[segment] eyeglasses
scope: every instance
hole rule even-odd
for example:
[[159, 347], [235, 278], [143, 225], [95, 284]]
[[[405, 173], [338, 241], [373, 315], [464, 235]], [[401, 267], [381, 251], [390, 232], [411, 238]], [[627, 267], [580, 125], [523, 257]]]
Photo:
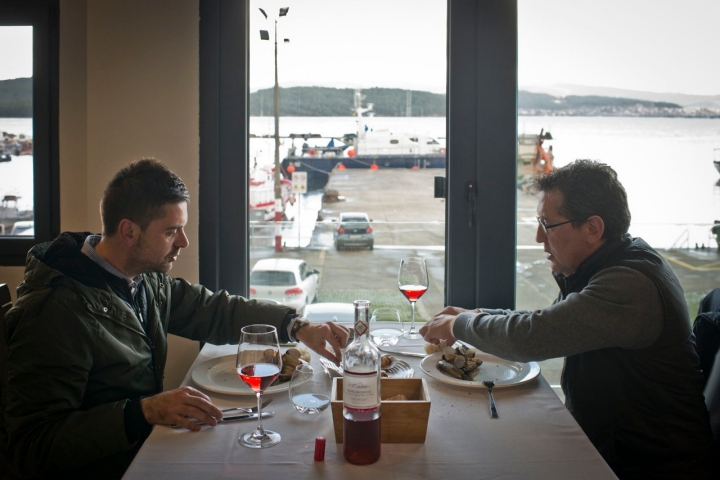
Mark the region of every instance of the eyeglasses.
[[570, 220], [550, 225], [547, 225], [539, 216], [535, 216], [539, 224], [543, 229], [546, 234], [548, 230], [557, 227], [573, 222], [573, 220]]

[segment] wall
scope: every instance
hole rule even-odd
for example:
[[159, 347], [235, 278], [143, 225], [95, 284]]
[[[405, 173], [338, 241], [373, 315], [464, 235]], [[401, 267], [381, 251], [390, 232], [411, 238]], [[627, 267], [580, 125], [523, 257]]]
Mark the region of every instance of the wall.
[[[191, 194], [187, 232], [191, 244], [182, 254], [170, 274], [194, 282], [198, 281], [198, 249], [199, 93], [199, 12], [198, 0], [61, 0], [60, 25], [60, 154], [61, 230], [86, 230], [97, 232], [101, 230], [98, 208], [103, 189], [114, 173], [130, 161], [146, 156], [153, 156], [163, 161], [184, 180]], [[166, 374], [166, 389], [178, 386], [198, 352], [198, 343], [171, 336]], [[23, 280], [21, 267], [1, 267], [0, 276], [13, 289]]]

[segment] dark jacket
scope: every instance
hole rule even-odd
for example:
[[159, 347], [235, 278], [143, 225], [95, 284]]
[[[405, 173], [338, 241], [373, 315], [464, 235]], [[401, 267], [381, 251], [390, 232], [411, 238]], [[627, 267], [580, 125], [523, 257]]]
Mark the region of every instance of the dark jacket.
[[28, 254], [24, 281], [18, 288], [18, 300], [6, 317], [7, 363], [6, 381], [2, 390], [5, 438], [0, 439], [11, 463], [26, 475], [50, 475], [95, 462], [104, 466], [119, 460], [121, 473], [144, 438], [134, 439], [126, 430], [126, 410], [131, 401], [162, 392], [168, 333], [215, 344], [238, 343], [242, 326], [254, 323], [272, 324], [279, 329], [288, 311], [287, 307], [250, 300], [221, 291], [214, 293], [199, 285], [158, 273], [144, 274], [147, 313], [144, 324], [140, 322], [131, 303], [123, 298], [124, 281], [108, 273], [79, 250], [87, 234], [64, 233], [53, 242], [36, 246]]
[[712, 436], [703, 395], [703, 379], [694, 345], [686, 303], [681, 285], [667, 262], [641, 239], [631, 239], [629, 235], [622, 240], [606, 244], [586, 259], [571, 277], [556, 276], [561, 289], [560, 300], [585, 288], [595, 274], [606, 268], [620, 266], [635, 269], [650, 278], [660, 292], [664, 310], [663, 328], [657, 340], [649, 347], [640, 349], [606, 348], [568, 356], [563, 370], [562, 385], [568, 408], [598, 450], [620, 478], [642, 478], [693, 479], [704, 478]]

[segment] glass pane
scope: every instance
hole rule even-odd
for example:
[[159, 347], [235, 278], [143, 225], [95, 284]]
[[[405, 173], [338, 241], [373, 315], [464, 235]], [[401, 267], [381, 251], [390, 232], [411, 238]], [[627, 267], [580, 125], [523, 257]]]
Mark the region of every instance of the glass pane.
[[[302, 259], [308, 263], [308, 274], [296, 288], [286, 290], [261, 288], [251, 273], [251, 297], [271, 298], [302, 310], [309, 303], [342, 303], [321, 314], [324, 319], [348, 318], [342, 314], [355, 299], [370, 299], [372, 307], [395, 307], [401, 309], [404, 320], [410, 322], [411, 306], [398, 289], [397, 278], [401, 257], [424, 256], [430, 276], [428, 292], [417, 302], [417, 321], [426, 321], [444, 306], [445, 201], [434, 198], [434, 177], [445, 175], [446, 2], [442, 0], [354, 1], [319, 1], [293, 5], [281, 16], [282, 1], [251, 1], [250, 18], [250, 242], [251, 266], [266, 258]], [[279, 89], [279, 168], [276, 175], [274, 92], [276, 63]], [[276, 194], [280, 207], [276, 219]], [[277, 58], [274, 50], [277, 27]]]
[[0, 235], [9, 236], [34, 236], [33, 183], [33, 146], [32, 91], [33, 59], [32, 26], [0, 26], [0, 45], [13, 46], [4, 50], [4, 57], [0, 67], [0, 131], [2, 135], [0, 142]]
[[[717, 236], [710, 230], [720, 219], [720, 162], [713, 164], [713, 152], [720, 153], [720, 110], [717, 62], [712, 62], [717, 44], [714, 19], [720, 15], [720, 3], [711, 1], [685, 2], [677, 0], [662, 2], [613, 0], [599, 8], [595, 1], [519, 1], [519, 120], [518, 261], [517, 308], [533, 310], [548, 306], [556, 297], [558, 290], [541, 246], [535, 243], [537, 198], [524, 187], [526, 178], [543, 171], [545, 167], [565, 165], [578, 158], [597, 159], [614, 167], [627, 192], [632, 218], [630, 233], [647, 241], [669, 261], [684, 287], [691, 319], [695, 318], [700, 298], [717, 285], [720, 265]], [[552, 384], [560, 384], [561, 359], [542, 362], [543, 376]], [[553, 139], [538, 137], [550, 133]]]

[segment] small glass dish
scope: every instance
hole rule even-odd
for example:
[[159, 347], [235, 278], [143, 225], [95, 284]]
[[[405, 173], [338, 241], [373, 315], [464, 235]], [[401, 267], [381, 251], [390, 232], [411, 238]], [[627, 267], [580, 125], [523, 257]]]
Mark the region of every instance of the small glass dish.
[[378, 308], [374, 310], [369, 322], [369, 331], [370, 337], [374, 344], [378, 346], [393, 346], [397, 344], [404, 332], [403, 325], [399, 311], [394, 308]]
[[303, 363], [295, 368], [290, 381], [288, 393], [292, 405], [300, 413], [312, 415], [320, 413], [328, 407], [330, 403], [331, 385], [331, 379], [329, 375], [321, 371], [317, 371], [309, 364]]

